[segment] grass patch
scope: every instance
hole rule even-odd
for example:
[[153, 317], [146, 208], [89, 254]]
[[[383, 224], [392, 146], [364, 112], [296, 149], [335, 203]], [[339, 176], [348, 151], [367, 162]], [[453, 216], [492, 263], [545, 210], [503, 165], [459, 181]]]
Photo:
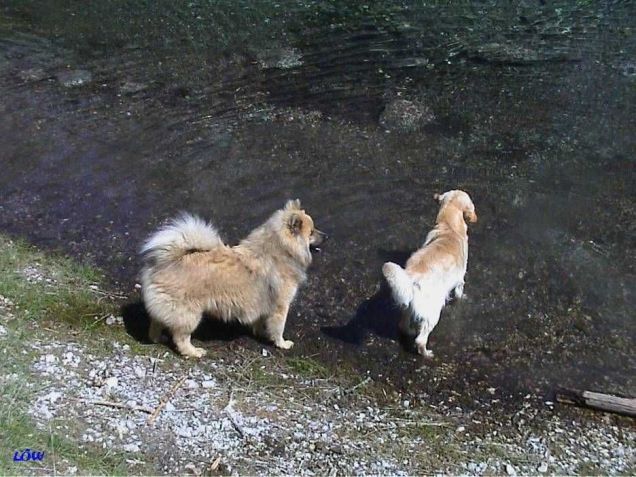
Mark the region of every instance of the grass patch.
[[[80, 474], [126, 474], [125, 455], [100, 448], [79, 449], [77, 444], [66, 437], [74, 423], [58, 419], [51, 420], [48, 428], [38, 427], [35, 419], [30, 414], [29, 407], [42, 386], [33, 378], [30, 368], [37, 354], [35, 349], [25, 345], [33, 338], [45, 341], [56, 335], [68, 336], [69, 328], [83, 332], [100, 325], [100, 332], [117, 333], [122, 340], [126, 336], [120, 331], [110, 331], [111, 327], [101, 326], [97, 318], [116, 312], [117, 308], [113, 297], [100, 290], [99, 285], [102, 277], [95, 269], [77, 264], [65, 257], [45, 254], [26, 243], [0, 235], [0, 322], [7, 333], [0, 337], [2, 348], [0, 356], [0, 457], [0, 475], [49, 474], [76, 466]], [[13, 462], [14, 452], [28, 449], [46, 452], [43, 462]], [[40, 325], [45, 323], [54, 329], [44, 330]]]
[[324, 379], [330, 377], [330, 372], [326, 366], [311, 357], [295, 356], [297, 357], [290, 357], [285, 360], [285, 364], [289, 370], [303, 378]]
[[117, 308], [112, 297], [100, 290], [99, 285], [102, 278], [97, 271], [89, 267], [76, 264], [66, 257], [46, 255], [23, 242], [0, 236], [0, 294], [14, 303], [11, 312], [20, 318], [30, 319], [39, 321], [51, 319], [85, 327], [94, 325], [95, 319], [116, 312]]

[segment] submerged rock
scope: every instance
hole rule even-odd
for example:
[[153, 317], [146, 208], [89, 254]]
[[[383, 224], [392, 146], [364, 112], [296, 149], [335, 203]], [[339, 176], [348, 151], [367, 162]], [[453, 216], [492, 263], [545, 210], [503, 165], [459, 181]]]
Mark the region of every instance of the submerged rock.
[[126, 81], [121, 84], [119, 90], [121, 94], [129, 95], [133, 95], [137, 93], [141, 92], [147, 89], [148, 87], [146, 84], [133, 81]]
[[56, 78], [61, 85], [68, 88], [76, 87], [84, 85], [92, 81], [93, 77], [91, 72], [86, 70], [66, 70], [57, 74]]
[[287, 69], [303, 65], [302, 58], [302, 54], [298, 49], [287, 47], [283, 48], [278, 48], [265, 50], [258, 53], [257, 58], [259, 64], [263, 69], [276, 68]]
[[403, 132], [412, 132], [427, 124], [429, 124], [435, 120], [435, 115], [429, 107], [421, 103], [402, 99], [396, 99], [387, 105], [381, 115], [379, 121], [380, 125], [386, 129]]

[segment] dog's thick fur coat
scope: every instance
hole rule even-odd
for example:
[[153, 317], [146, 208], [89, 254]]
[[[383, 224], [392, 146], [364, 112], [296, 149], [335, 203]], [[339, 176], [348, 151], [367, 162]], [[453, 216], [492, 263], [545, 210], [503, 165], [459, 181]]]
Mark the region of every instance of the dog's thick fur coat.
[[468, 257], [467, 222], [477, 222], [474, 204], [468, 194], [460, 190], [453, 190], [442, 194], [435, 194], [434, 198], [441, 204], [437, 217], [435, 227], [428, 233], [424, 245], [409, 258], [404, 269], [392, 262], [384, 263], [382, 271], [391, 289], [394, 300], [404, 311], [399, 327], [405, 334], [416, 335], [415, 342], [418, 352], [426, 357], [433, 357], [433, 352], [427, 349], [428, 337], [439, 321], [441, 311], [452, 290], [456, 298], [462, 298]]
[[157, 343], [164, 328], [170, 331], [177, 350], [183, 355], [197, 358], [205, 355], [205, 350], [193, 346], [190, 341], [192, 333], [200, 322], [204, 312], [225, 322], [235, 320], [251, 327], [255, 333], [271, 341], [280, 348], [290, 349], [294, 342], [282, 338], [289, 308], [312, 260], [310, 245], [318, 246], [326, 236], [315, 228], [312, 218], [302, 210], [299, 200], [287, 202], [284, 208], [275, 212], [264, 224], [254, 230], [236, 246], [225, 245], [214, 227], [195, 216], [183, 214], [149, 237], [141, 249], [144, 263], [141, 275], [142, 295], [147, 310], [151, 318], [149, 337]]

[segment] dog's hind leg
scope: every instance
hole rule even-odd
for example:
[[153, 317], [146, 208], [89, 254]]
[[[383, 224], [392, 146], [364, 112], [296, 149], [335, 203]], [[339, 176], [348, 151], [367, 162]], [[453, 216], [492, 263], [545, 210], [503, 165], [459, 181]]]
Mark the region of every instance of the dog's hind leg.
[[420, 324], [420, 329], [419, 333], [415, 339], [415, 344], [420, 355], [430, 358], [434, 356], [432, 351], [427, 348], [428, 339], [430, 334], [439, 321], [441, 310], [440, 308], [436, 315], [422, 316]]
[[148, 332], [148, 337], [151, 342], [156, 343], [160, 343], [163, 327], [160, 323], [151, 318], [150, 320], [150, 324]]
[[180, 321], [180, 326], [172, 327], [172, 334], [174, 345], [181, 354], [187, 357], [200, 358], [206, 354], [206, 349], [196, 347], [191, 344], [191, 336], [201, 319], [200, 316], [198, 320], [195, 316], [184, 316]]
[[200, 358], [207, 354], [205, 349], [196, 347], [191, 344], [191, 336], [189, 333], [175, 332], [173, 335], [173, 340], [178, 352], [187, 357]]
[[415, 340], [416, 347], [419, 354], [428, 358], [432, 358], [434, 355], [432, 351], [427, 349], [427, 344], [429, 335], [432, 329], [425, 324], [423, 324], [422, 328], [419, 333]]
[[401, 333], [407, 336], [413, 336], [417, 334], [417, 331], [414, 326], [414, 318], [410, 309], [408, 308], [403, 308], [401, 311], [401, 315], [400, 320], [398, 326]]

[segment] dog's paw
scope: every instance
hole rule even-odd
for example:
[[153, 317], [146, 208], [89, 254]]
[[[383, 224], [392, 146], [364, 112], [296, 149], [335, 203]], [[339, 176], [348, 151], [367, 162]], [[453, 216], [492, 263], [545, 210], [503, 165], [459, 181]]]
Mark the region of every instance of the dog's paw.
[[418, 353], [424, 357], [429, 358], [429, 359], [434, 357], [434, 353], [432, 351], [427, 349], [425, 345], [416, 344]]
[[205, 349], [197, 347], [193, 347], [193, 350], [186, 355], [186, 357], [190, 358], [199, 359], [206, 355], [208, 353]]
[[280, 341], [275, 343], [276, 346], [282, 349], [283, 349], [287, 350], [292, 348], [294, 344], [294, 342], [290, 340], [282, 340]]

